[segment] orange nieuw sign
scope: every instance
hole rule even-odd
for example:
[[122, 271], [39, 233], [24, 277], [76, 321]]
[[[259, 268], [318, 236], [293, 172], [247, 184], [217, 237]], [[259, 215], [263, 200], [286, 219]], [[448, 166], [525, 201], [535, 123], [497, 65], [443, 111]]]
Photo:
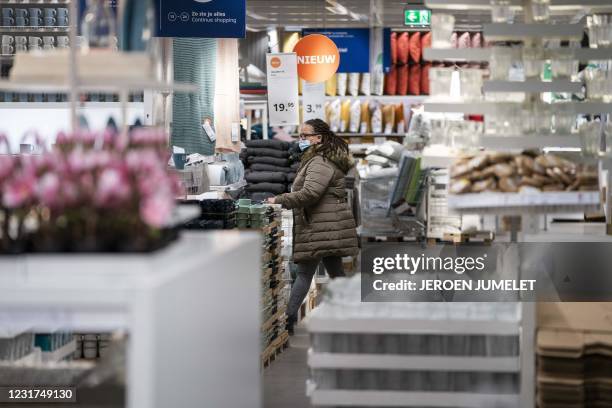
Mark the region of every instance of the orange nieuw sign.
[[339, 66], [340, 61], [340, 57], [338, 49], [335, 43], [326, 36], [318, 34], [312, 34], [301, 39], [295, 46], [293, 51], [297, 54], [298, 66], [298, 76], [304, 80], [315, 83], [327, 81], [335, 74]]

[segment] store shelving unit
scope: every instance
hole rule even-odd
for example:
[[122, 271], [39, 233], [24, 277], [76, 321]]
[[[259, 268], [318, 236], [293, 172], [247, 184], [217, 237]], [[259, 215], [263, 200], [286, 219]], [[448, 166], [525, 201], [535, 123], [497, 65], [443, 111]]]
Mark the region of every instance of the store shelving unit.
[[[612, 214], [612, 203], [609, 197], [601, 198], [598, 192], [570, 192], [552, 193], [544, 192], [540, 194], [516, 194], [490, 193], [449, 196], [449, 207], [463, 213], [470, 213], [518, 216], [528, 214], [599, 210], [604, 201], [609, 224]], [[581, 62], [612, 58], [612, 48], [544, 48], [544, 41], [549, 39], [568, 40], [581, 40], [585, 29], [584, 23], [561, 24], [535, 23], [532, 18], [530, 1], [511, 0], [511, 7], [524, 12], [524, 22], [484, 24], [483, 34], [486, 41], [522, 41], [531, 46], [541, 48], [545, 59], [549, 59], [560, 53], [566, 54]], [[564, 80], [542, 81], [538, 79], [528, 79], [523, 81], [485, 81], [483, 85], [484, 99], [476, 101], [450, 100], [433, 97], [423, 104], [427, 112], [494, 115], [503, 106], [521, 109], [521, 103], [487, 101], [486, 93], [523, 93], [528, 101], [535, 101], [541, 93], [557, 92], [581, 93], [583, 83]], [[582, 145], [579, 135], [538, 134], [533, 135], [516, 135], [504, 136], [481, 135], [481, 147], [498, 150], [522, 150], [532, 148], [560, 148], [580, 150]], [[425, 59], [443, 61], [488, 61], [491, 57], [491, 48], [458, 50], [437, 48], [424, 51]], [[584, 15], [590, 13], [612, 11], [612, 4], [605, 0], [552, 0], [550, 6], [551, 14], [575, 10], [574, 14]], [[426, 6], [433, 9], [456, 10], [488, 10], [492, 7], [487, 0], [426, 0]], [[575, 114], [612, 114], [612, 104], [600, 101], [570, 102]], [[520, 51], [517, 47], [507, 50], [516, 59], [521, 59]], [[612, 185], [611, 172], [600, 171], [600, 176], [607, 176], [606, 185]], [[604, 170], [612, 167], [608, 160], [602, 159], [599, 167]]]
[[[69, 256], [33, 255], [0, 258], [0, 320], [5, 328], [15, 324], [14, 328], [20, 330], [26, 327], [39, 332], [69, 331], [100, 332], [127, 330], [130, 334], [127, 357], [127, 407], [132, 408], [148, 407], [251, 406], [262, 397], [259, 383], [260, 363], [255, 356], [259, 355], [261, 278], [260, 273], [261, 239], [257, 233], [233, 232], [185, 233], [180, 241], [163, 250], [151, 254], [97, 255], [73, 255]], [[228, 382], [239, 386], [242, 392], [226, 393]], [[240, 300], [240, 307], [228, 302], [228, 292]], [[206, 291], [213, 280], [216, 289]], [[227, 356], [232, 356], [233, 364], [227, 364]]]
[[[153, 91], [166, 95], [176, 92], [193, 93], [197, 92], [198, 87], [194, 84], [166, 82], [150, 78], [128, 79], [115, 77], [111, 75], [107, 77], [85, 77], [80, 73], [76, 47], [70, 45], [68, 56], [68, 70], [64, 79], [49, 80], [43, 76], [38, 80], [19, 81], [15, 80], [0, 80], [0, 90], [8, 92], [21, 92], [40, 93], [53, 92], [69, 94], [69, 104], [71, 120], [71, 126], [73, 130], [78, 128], [77, 112], [78, 104], [78, 97], [80, 93], [96, 92], [103, 93], [118, 93], [122, 116], [122, 129], [126, 130], [128, 126], [127, 119], [128, 98], [130, 92]], [[28, 2], [9, 2], [5, 4], [26, 4], [47, 5], [55, 7], [64, 5], [69, 8], [69, 21], [74, 22], [79, 21], [78, 2], [72, 1], [50, 3]], [[71, 45], [77, 44], [77, 24], [71, 24], [65, 31], [69, 38]], [[41, 31], [47, 27], [40, 27]]]
[[353, 314], [344, 317], [340, 306], [327, 303], [319, 306], [312, 314], [308, 323], [308, 331], [315, 337], [322, 334], [389, 335], [476, 335], [517, 336], [519, 343], [519, 355], [512, 357], [451, 356], [315, 352], [309, 350], [308, 363], [312, 370], [373, 370], [391, 373], [395, 371], [510, 373], [519, 374], [519, 393], [454, 392], [382, 390], [353, 390], [323, 386], [313, 379], [308, 382], [308, 391], [313, 406], [365, 406], [388, 407], [428, 406], [443, 407], [472, 407], [495, 406], [502, 407], [533, 406], [535, 388], [534, 384], [535, 366], [534, 338], [535, 334], [535, 307], [533, 303], [520, 304], [521, 311], [519, 319], [486, 318], [481, 320], [456, 320], [448, 318], [422, 320], [407, 318], [366, 317], [367, 313], [360, 316]]

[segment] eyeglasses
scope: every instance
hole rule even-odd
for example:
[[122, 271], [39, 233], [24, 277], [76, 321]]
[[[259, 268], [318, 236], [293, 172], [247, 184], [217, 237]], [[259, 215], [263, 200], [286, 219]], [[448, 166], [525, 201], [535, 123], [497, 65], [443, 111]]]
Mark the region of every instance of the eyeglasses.
[[299, 136], [300, 139], [305, 139], [307, 137], [318, 136], [321, 134], [310, 134], [300, 133]]

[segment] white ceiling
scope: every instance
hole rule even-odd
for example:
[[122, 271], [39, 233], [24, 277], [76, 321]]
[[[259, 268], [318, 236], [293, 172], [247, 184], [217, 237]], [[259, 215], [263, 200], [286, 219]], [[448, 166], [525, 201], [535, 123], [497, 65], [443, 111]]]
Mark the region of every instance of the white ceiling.
[[[247, 0], [248, 16], [247, 20], [249, 25], [257, 26], [278, 25], [287, 26], [320, 27], [369, 27], [370, 16], [373, 11], [380, 12], [381, 7], [371, 7], [371, 0], [337, 0], [336, 2], [352, 13], [353, 17], [349, 14], [343, 15], [334, 13], [326, 9], [326, 7], [334, 8], [330, 5], [335, 1], [329, 2], [325, 0]], [[381, 17], [385, 25], [392, 26], [401, 26], [403, 21], [403, 11], [409, 1], [403, 0], [376, 0], [373, 2], [383, 4]], [[409, 3], [422, 5], [423, 1], [416, 0]], [[259, 19], [255, 17], [264, 17], [265, 19]]]
[[[271, 26], [292, 26], [300, 28], [367, 27], [375, 20], [373, 15], [378, 13], [382, 27], [401, 27], [403, 23], [403, 10], [412, 7], [423, 7], [423, 0], [247, 0], [247, 22], [250, 28], [263, 28]], [[490, 12], [481, 10], [471, 10], [469, 11], [454, 11], [458, 24], [471, 26], [490, 22]], [[335, 14], [326, 8], [332, 8], [332, 3], [338, 3], [347, 10], [349, 14]], [[569, 19], [573, 15], [567, 15], [560, 17], [554, 19], [560, 21]]]

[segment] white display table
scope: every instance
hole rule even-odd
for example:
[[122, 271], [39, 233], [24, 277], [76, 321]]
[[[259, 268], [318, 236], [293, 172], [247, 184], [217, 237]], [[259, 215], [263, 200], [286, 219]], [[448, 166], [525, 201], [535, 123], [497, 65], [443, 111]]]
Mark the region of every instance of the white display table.
[[[260, 367], [260, 278], [261, 240], [258, 234], [228, 231], [204, 233], [184, 233], [181, 239], [167, 248], [152, 254], [74, 255], [32, 255], [13, 257], [0, 257], [0, 335], [14, 334], [22, 329], [43, 332], [60, 330], [91, 331], [127, 330], [129, 334], [127, 390], [128, 408], [192, 408], [198, 406], [219, 407], [223, 406], [256, 408], [261, 406]], [[232, 384], [232, 391], [228, 392], [227, 384]]]

